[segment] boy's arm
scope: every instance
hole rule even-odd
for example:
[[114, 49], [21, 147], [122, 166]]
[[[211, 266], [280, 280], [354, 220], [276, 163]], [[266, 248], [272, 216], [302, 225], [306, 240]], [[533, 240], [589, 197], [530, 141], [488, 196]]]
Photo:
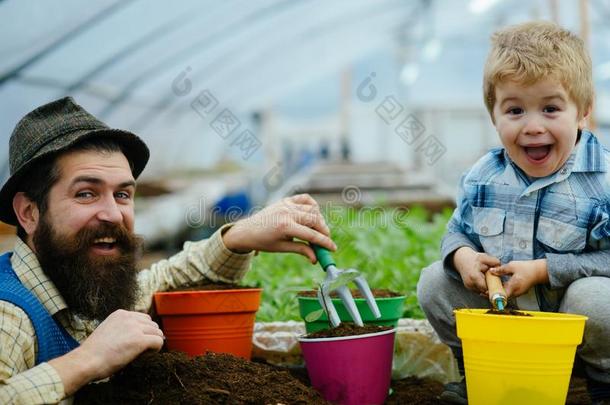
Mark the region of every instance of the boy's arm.
[[461, 277], [455, 266], [454, 257], [456, 251], [462, 247], [467, 247], [476, 252], [483, 252], [482, 246], [470, 236], [466, 230], [473, 229], [472, 209], [465, 195], [464, 184], [466, 175], [460, 180], [458, 195], [456, 201], [456, 207], [447, 225], [447, 230], [441, 242], [441, 259], [446, 273], [453, 278], [459, 281], [462, 281]]
[[605, 249], [600, 251], [572, 254], [574, 253], [547, 253], [545, 258], [530, 260], [512, 261], [497, 268], [490, 269], [492, 273], [499, 276], [508, 275], [510, 279], [504, 286], [508, 296], [519, 296], [525, 293], [532, 287], [538, 284], [549, 284], [551, 288], [559, 288], [566, 287], [571, 283], [579, 278], [597, 276], [610, 277], [610, 270], [608, 264], [610, 260], [610, 251]]
[[[596, 207], [597, 211], [593, 214], [597, 219], [595, 226], [590, 231], [587, 245], [596, 250], [583, 253], [546, 253], [546, 263], [549, 283], [552, 288], [561, 288], [566, 287], [576, 280], [582, 278], [595, 276], [610, 277], [610, 205], [604, 202]], [[606, 195], [603, 201], [609, 201], [610, 195]]]
[[469, 238], [464, 234], [460, 232], [456, 232], [448, 231], [444, 236], [441, 243], [441, 257], [446, 273], [457, 280], [461, 280], [461, 277], [455, 265], [454, 258], [456, 251], [462, 247], [467, 247], [476, 252], [480, 252], [483, 250], [478, 246]]
[[595, 276], [610, 277], [610, 250], [599, 250], [599, 251], [580, 253], [546, 253], [546, 264], [549, 282], [551, 288], [559, 288], [566, 287], [574, 281], [581, 278]]

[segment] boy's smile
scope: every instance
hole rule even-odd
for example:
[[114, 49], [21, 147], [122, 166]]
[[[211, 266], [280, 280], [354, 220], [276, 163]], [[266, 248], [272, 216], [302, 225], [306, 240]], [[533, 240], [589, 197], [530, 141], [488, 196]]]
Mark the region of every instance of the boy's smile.
[[494, 122], [502, 143], [512, 161], [530, 177], [545, 177], [559, 170], [568, 159], [576, 144], [578, 130], [584, 128], [589, 112], [579, 113], [576, 105], [570, 98], [563, 86], [557, 80], [547, 79], [530, 85], [524, 85], [511, 81], [499, 82], [495, 88], [496, 100], [493, 112]]

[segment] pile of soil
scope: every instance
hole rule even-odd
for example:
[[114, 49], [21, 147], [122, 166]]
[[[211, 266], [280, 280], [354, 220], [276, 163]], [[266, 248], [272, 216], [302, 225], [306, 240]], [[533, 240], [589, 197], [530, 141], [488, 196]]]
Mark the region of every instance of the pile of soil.
[[[285, 404], [327, 404], [318, 393], [311, 388], [306, 369], [302, 367], [281, 367], [266, 364], [264, 360], [251, 362], [230, 355], [209, 353], [204, 356], [192, 358], [178, 352], [145, 353], [105, 383], [91, 384], [80, 390], [75, 397], [75, 404], [181, 404]], [[442, 391], [442, 384], [434, 380], [411, 377], [405, 379], [392, 381], [392, 392], [385, 405], [412, 404], [440, 404], [438, 397]], [[566, 405], [586, 404], [590, 403], [584, 378], [573, 377], [571, 381]]]
[[[386, 289], [372, 289], [373, 296], [377, 298], [388, 298], [399, 297], [405, 295]], [[317, 290], [312, 290], [310, 291], [303, 291], [298, 294], [298, 296], [309, 297], [317, 297]], [[358, 289], [352, 289], [350, 290], [352, 297], [357, 298], [364, 298]], [[337, 298], [338, 296], [336, 292], [331, 292], [330, 297]]]
[[228, 354], [208, 353], [203, 356], [191, 358], [180, 352], [166, 352], [164, 353], [145, 353], [111, 378], [108, 382], [87, 385], [75, 395], [75, 404], [178, 404], [182, 405], [193, 404], [327, 404], [317, 391], [303, 384], [289, 373], [267, 365], [248, 361]]
[[342, 322], [338, 327], [321, 330], [307, 335], [304, 337], [308, 339], [338, 337], [354, 336], [372, 333], [376, 333], [391, 329], [393, 327], [385, 326], [369, 325], [359, 326], [349, 322]]

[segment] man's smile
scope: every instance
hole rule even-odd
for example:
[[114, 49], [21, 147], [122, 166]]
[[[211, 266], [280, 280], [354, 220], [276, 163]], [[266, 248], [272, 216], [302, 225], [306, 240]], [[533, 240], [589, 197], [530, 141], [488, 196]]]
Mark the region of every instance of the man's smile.
[[117, 247], [115, 238], [107, 237], [102, 238], [98, 238], [93, 241], [93, 249], [96, 254], [105, 255], [112, 255], [117, 253], [120, 251]]

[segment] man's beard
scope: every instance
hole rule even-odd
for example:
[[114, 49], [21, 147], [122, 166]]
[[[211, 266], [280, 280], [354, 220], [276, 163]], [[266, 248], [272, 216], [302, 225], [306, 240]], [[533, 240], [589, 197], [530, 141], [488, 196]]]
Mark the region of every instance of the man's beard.
[[[110, 223], [103, 223], [98, 226], [83, 228], [73, 236], [58, 235], [44, 214], [33, 236], [33, 241], [37, 256], [43, 270], [57, 288], [71, 311], [89, 319], [103, 320], [117, 309], [132, 309], [136, 299], [138, 290], [135, 265], [137, 253], [142, 240], [122, 226]], [[109, 237], [116, 239], [114, 245], [120, 250], [118, 255], [94, 255], [91, 251], [95, 239]]]

